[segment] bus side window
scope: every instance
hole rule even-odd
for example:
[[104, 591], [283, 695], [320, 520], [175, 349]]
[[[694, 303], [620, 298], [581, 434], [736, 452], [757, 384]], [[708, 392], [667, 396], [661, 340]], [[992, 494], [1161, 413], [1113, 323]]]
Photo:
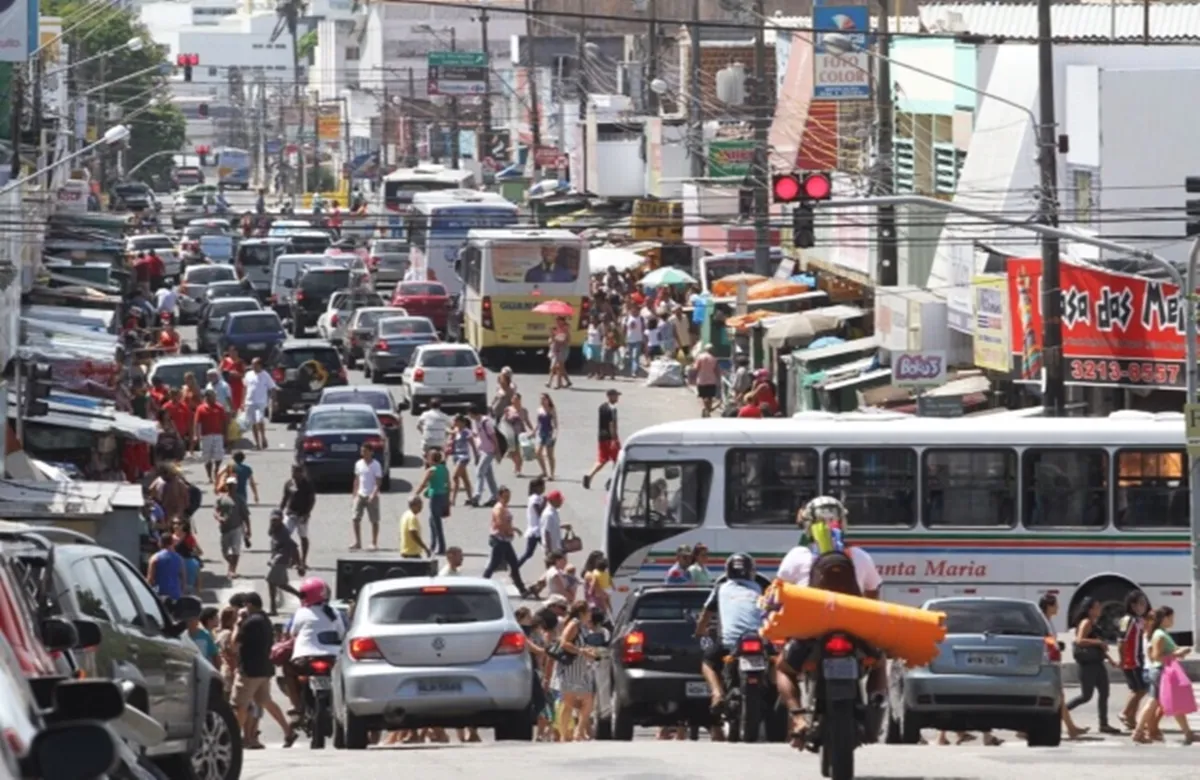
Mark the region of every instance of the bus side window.
[[1010, 528], [1016, 526], [1017, 508], [1017, 454], [1010, 449], [931, 449], [923, 453], [923, 476], [924, 526], [931, 527]]
[[1025, 527], [1033, 528], [1072, 527], [1103, 528], [1108, 524], [1108, 452], [1101, 449], [1047, 449], [1027, 449], [1023, 454], [1023, 511]]
[[695, 527], [702, 524], [712, 477], [712, 466], [706, 462], [684, 462], [654, 463], [636, 462], [628, 464], [624, 472], [618, 517], [614, 519], [623, 527]]
[[462, 277], [467, 287], [474, 290], [479, 290], [481, 281], [481, 258], [482, 252], [478, 246], [468, 246], [461, 252], [462, 272]]
[[918, 459], [915, 451], [907, 448], [842, 448], [825, 452], [826, 478], [826, 494], [839, 498], [847, 508], [852, 525], [913, 527], [917, 519], [916, 485], [918, 478]]
[[797, 510], [819, 494], [819, 458], [815, 449], [801, 449], [730, 449], [726, 459], [726, 486], [725, 517], [727, 526], [790, 526], [794, 524]]
[[1116, 454], [1116, 490], [1114, 512], [1114, 524], [1118, 529], [1135, 530], [1171, 528], [1187, 528], [1189, 524], [1189, 477], [1184, 450], [1123, 450]]

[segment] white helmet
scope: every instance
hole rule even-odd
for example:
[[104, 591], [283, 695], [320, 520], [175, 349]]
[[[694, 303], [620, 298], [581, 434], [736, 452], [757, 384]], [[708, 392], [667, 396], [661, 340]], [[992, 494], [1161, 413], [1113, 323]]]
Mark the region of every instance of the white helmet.
[[827, 524], [836, 523], [845, 527], [848, 519], [848, 512], [840, 500], [831, 496], [819, 496], [809, 501], [800, 511], [798, 518], [799, 523], [802, 527], [806, 528], [817, 522], [823, 522]]

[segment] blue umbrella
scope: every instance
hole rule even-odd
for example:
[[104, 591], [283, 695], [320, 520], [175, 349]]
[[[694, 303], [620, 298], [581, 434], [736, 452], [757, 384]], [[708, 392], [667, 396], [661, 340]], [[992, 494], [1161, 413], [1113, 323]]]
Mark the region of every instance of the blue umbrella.
[[814, 340], [808, 345], [807, 349], [817, 349], [839, 345], [845, 343], [844, 339], [834, 336], [824, 336]]

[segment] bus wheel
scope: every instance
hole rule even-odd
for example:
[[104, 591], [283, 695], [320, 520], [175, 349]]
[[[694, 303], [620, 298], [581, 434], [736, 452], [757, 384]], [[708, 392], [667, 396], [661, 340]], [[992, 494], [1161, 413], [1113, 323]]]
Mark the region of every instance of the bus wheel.
[[1072, 606], [1072, 614], [1067, 618], [1075, 626], [1083, 617], [1078, 612], [1078, 605], [1086, 598], [1091, 598], [1102, 604], [1102, 612], [1096, 627], [1100, 634], [1111, 641], [1117, 640], [1120, 634], [1119, 627], [1120, 618], [1125, 614], [1125, 597], [1136, 588], [1133, 584], [1123, 580], [1111, 579], [1090, 585], [1081, 595], [1077, 596], [1076, 601]]

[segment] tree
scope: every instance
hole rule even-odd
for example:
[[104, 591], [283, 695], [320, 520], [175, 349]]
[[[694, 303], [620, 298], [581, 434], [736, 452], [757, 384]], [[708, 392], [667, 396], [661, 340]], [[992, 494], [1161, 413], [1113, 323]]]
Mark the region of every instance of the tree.
[[[126, 144], [124, 162], [127, 170], [153, 154], [163, 151], [182, 151], [186, 140], [186, 121], [178, 107], [169, 101], [170, 90], [168, 80], [171, 69], [166, 48], [153, 43], [132, 11], [115, 7], [97, 15], [95, 3], [81, 0], [41, 0], [40, 10], [43, 15], [62, 17], [64, 29], [72, 30], [65, 37], [75, 63], [106, 51], [114, 53], [74, 67], [70, 72], [72, 95], [89, 103], [89, 124], [95, 127], [98, 135], [113, 124], [126, 123], [132, 135]], [[165, 154], [147, 162], [138, 172], [138, 177], [148, 179], [161, 177], [169, 172], [173, 164], [171, 156]], [[115, 171], [116, 152], [111, 148], [101, 151], [103, 165]], [[139, 51], [123, 49], [129, 40], [139, 36], [145, 43]], [[83, 92], [121, 80], [85, 98]]]

